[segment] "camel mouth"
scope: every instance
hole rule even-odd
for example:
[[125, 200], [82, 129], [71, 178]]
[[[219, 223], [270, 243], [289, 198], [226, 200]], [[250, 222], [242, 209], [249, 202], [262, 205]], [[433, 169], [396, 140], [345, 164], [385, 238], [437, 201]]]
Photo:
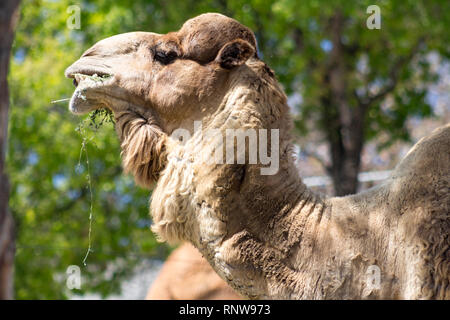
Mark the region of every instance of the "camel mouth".
[[73, 83], [75, 87], [77, 87], [79, 83], [83, 81], [83, 80], [90, 79], [94, 81], [100, 81], [102, 82], [111, 77], [112, 75], [105, 73], [99, 72], [97, 73], [92, 72], [88, 73], [76, 73], [70, 76], [73, 77]]
[[84, 85], [84, 87], [97, 87], [101, 84], [102, 84], [110, 78], [113, 76], [109, 74], [95, 73], [90, 74], [80, 73], [76, 73], [74, 74], [73, 75], [73, 81], [74, 85], [76, 88], [80, 85]]
[[81, 71], [67, 72], [66, 77], [73, 79], [73, 83], [76, 88], [69, 103], [69, 110], [74, 114], [81, 115], [97, 109], [105, 107], [103, 102], [101, 104], [103, 93], [107, 87], [113, 83], [113, 75], [105, 72], [92, 70], [83, 70]]

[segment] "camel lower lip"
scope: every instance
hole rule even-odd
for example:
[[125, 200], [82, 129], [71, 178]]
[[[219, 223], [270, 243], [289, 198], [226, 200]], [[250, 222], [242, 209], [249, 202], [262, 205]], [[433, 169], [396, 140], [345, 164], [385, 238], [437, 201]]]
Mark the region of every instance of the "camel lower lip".
[[82, 114], [88, 112], [89, 112], [89, 106], [87, 105], [87, 101], [86, 94], [84, 89], [80, 89], [80, 87], [77, 87], [72, 96], [69, 105], [69, 109], [72, 113], [77, 114]]

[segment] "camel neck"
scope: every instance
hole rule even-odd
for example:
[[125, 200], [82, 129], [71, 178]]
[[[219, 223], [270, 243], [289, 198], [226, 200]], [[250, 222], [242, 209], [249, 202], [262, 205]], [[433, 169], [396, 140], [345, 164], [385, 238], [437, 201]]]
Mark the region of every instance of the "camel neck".
[[[299, 259], [305, 261], [311, 260], [312, 252], [309, 247], [303, 250], [303, 242], [310, 246], [316, 236], [305, 232], [306, 228], [315, 229], [326, 210], [325, 202], [306, 187], [300, 179], [292, 154], [290, 134], [292, 122], [289, 116], [284, 94], [273, 95], [257, 93], [253, 86], [239, 86], [225, 98], [222, 106], [210, 121], [204, 121], [203, 126], [183, 145], [178, 145], [171, 150], [167, 158], [167, 164], [152, 195], [151, 209], [154, 223], [152, 229], [164, 242], [189, 241], [197, 247], [221, 277], [231, 281], [231, 285], [246, 296], [256, 298], [269, 298], [275, 296], [300, 298], [294, 287], [300, 287], [301, 276], [293, 269]], [[223, 159], [224, 154], [219, 151], [227, 149], [224, 140], [232, 128], [234, 133], [243, 128], [251, 136], [247, 129], [257, 130], [253, 137], [258, 136], [258, 146], [266, 147], [278, 162], [267, 171], [268, 165], [262, 161], [255, 163], [216, 161], [205, 162], [200, 156], [205, 156], [209, 159]], [[265, 144], [261, 144], [260, 133], [269, 134]], [[287, 282], [279, 281], [276, 275], [288, 275]], [[271, 97], [271, 101], [264, 102], [259, 99], [260, 95]], [[246, 148], [250, 158], [251, 143]], [[210, 129], [216, 130], [211, 134], [205, 134]], [[265, 90], [262, 84], [256, 89]], [[236, 145], [236, 157], [240, 154]], [[283, 291], [278, 295], [273, 290]], [[292, 287], [292, 281], [299, 284]], [[217, 149], [220, 156], [215, 158]], [[269, 109], [271, 116], [266, 116]]]
[[[220, 244], [209, 244], [205, 247], [198, 247], [212, 265], [216, 272], [229, 282], [235, 289], [251, 298], [258, 299], [270, 298], [277, 296], [287, 299], [298, 299], [307, 296], [308, 292], [304, 293], [301, 287], [305, 280], [313, 275], [307, 270], [297, 270], [297, 261], [308, 261], [313, 260], [313, 245], [316, 240], [310, 231], [319, 228], [320, 222], [325, 210], [324, 203], [306, 188], [298, 199], [297, 204], [290, 209], [284, 209], [272, 215], [271, 219], [261, 219], [264, 223], [259, 225], [257, 231], [248, 224], [239, 230], [226, 236]], [[281, 274], [286, 279], [277, 279]]]
[[[207, 231], [214, 225], [214, 234], [204, 232], [200, 242], [192, 241], [210, 262], [218, 273], [225, 279], [233, 279], [232, 285], [238, 290], [253, 298], [269, 298], [275, 295], [266, 289], [276, 284], [276, 290], [281, 290], [285, 298], [300, 298], [301, 291], [296, 292], [297, 296], [292, 296], [292, 284], [280, 282], [274, 278], [276, 274], [290, 275], [293, 281], [299, 281], [300, 277], [294, 267], [299, 259], [307, 261], [313, 258], [312, 244], [315, 240], [311, 233], [304, 230], [315, 230], [320, 228], [322, 217], [326, 212], [326, 205], [324, 200], [306, 187], [302, 182], [293, 164], [288, 166], [283, 160], [279, 173], [273, 176], [264, 176], [258, 175], [257, 168], [247, 167], [239, 189], [231, 206], [216, 208], [217, 219], [214, 223], [209, 220], [208, 225], [203, 230]], [[262, 288], [248, 287], [249, 282], [262, 284]], [[249, 281], [255, 278], [259, 281]], [[222, 233], [216, 232], [222, 229]], [[202, 217], [200, 224], [204, 221]]]

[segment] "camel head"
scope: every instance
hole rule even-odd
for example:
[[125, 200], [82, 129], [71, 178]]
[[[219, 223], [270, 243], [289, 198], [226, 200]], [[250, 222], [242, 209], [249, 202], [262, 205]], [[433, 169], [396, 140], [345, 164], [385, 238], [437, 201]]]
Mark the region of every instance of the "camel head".
[[179, 31], [162, 34], [147, 32], [134, 32], [116, 35], [100, 41], [89, 49], [65, 71], [66, 77], [72, 78], [76, 89], [71, 99], [69, 109], [73, 114], [83, 114], [99, 108], [104, 108], [113, 111], [117, 124], [116, 128], [122, 141], [122, 154], [125, 171], [133, 174], [140, 185], [149, 187], [156, 180], [163, 165], [165, 144], [164, 137], [177, 128], [192, 130], [193, 122], [213, 112], [220, 105], [216, 102], [227, 93], [226, 79], [251, 57], [256, 57], [256, 40], [252, 31], [235, 20], [219, 14], [209, 13], [187, 20]]
[[221, 83], [224, 76], [246, 62], [249, 57], [255, 54], [256, 40], [251, 30], [232, 19], [219, 14], [202, 14], [186, 22], [179, 31], [166, 34], [159, 34], [147, 32], [134, 32], [116, 35], [100, 41], [85, 52], [81, 57], [66, 70], [65, 75], [73, 79], [76, 89], [70, 102], [70, 111], [75, 114], [82, 114], [100, 108], [106, 108], [116, 112], [120, 112], [132, 105], [142, 111], [151, 109], [161, 122], [161, 126], [168, 129], [178, 121], [197, 115], [201, 112], [200, 106], [205, 107], [212, 95], [217, 96], [222, 88]]

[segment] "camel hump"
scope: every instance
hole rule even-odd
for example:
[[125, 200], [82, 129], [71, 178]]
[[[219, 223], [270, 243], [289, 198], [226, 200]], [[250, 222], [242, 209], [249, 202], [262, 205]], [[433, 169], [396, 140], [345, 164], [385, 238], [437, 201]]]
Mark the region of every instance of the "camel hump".
[[406, 261], [420, 260], [415, 265], [416, 274], [422, 284], [418, 297], [422, 299], [450, 299], [449, 277], [450, 273], [450, 263], [449, 258], [450, 239], [448, 235], [450, 231], [450, 195], [449, 191], [450, 177], [450, 123], [435, 130], [429, 135], [421, 139], [411, 150], [400, 163], [393, 174], [390, 186], [390, 195], [388, 201], [391, 211], [406, 215], [399, 221], [399, 229], [407, 230], [406, 237], [417, 252], [408, 257]]
[[401, 214], [405, 213], [416, 214], [425, 220], [421, 222], [417, 221], [414, 223], [418, 226], [430, 224], [426, 220], [441, 217], [444, 219], [442, 226], [447, 226], [449, 221], [450, 195], [448, 191], [450, 183], [450, 123], [435, 130], [429, 135], [423, 138], [414, 146], [397, 166], [392, 175], [389, 184], [389, 195], [388, 202], [392, 210]]
[[419, 140], [397, 166], [393, 174], [393, 177], [403, 177], [409, 175], [420, 176], [424, 177], [429, 176], [439, 177], [450, 180], [450, 124], [437, 128], [429, 135]]

